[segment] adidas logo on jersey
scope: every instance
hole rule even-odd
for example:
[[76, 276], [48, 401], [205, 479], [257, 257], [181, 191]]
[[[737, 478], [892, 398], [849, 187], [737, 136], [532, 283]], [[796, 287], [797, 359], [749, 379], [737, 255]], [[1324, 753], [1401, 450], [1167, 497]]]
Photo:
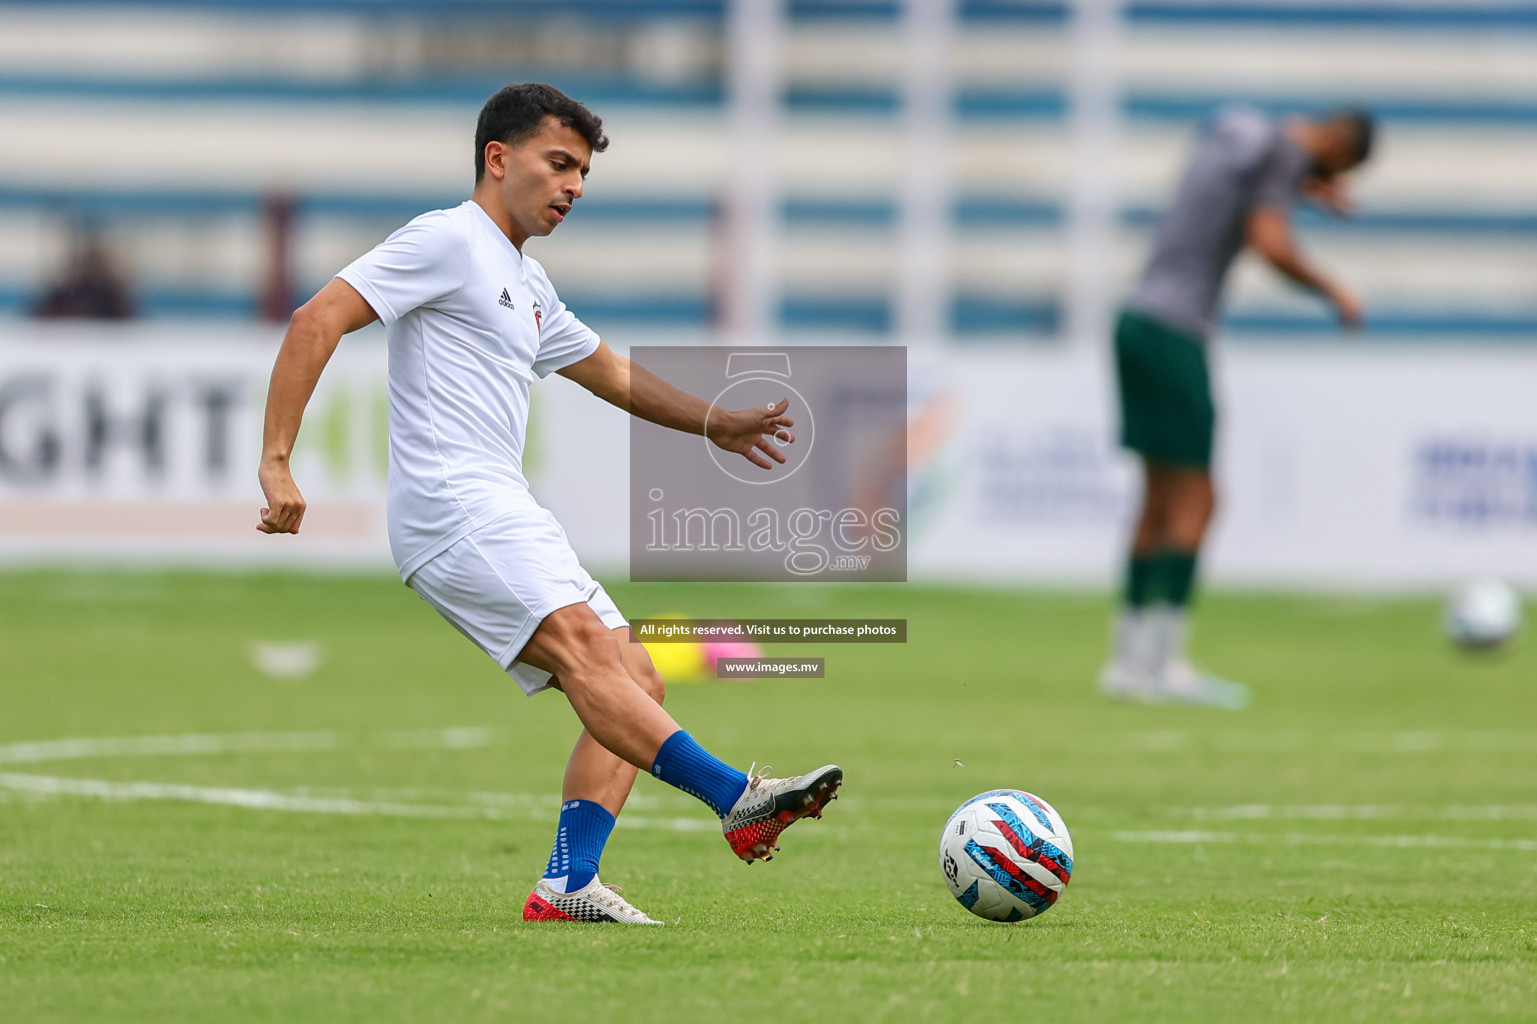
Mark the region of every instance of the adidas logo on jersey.
[[515, 308], [508, 290], [504, 288], [498, 301], [499, 305], [509, 309]]

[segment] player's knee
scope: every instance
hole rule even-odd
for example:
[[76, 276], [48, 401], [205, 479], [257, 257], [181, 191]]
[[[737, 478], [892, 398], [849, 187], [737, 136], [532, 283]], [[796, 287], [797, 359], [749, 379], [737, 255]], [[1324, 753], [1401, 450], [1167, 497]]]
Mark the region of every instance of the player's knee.
[[1212, 519], [1213, 503], [1204, 499], [1197, 502], [1191, 502], [1181, 509], [1180, 513], [1173, 521], [1169, 531], [1168, 546], [1180, 549], [1197, 549], [1201, 544]]
[[1206, 485], [1198, 490], [1192, 497], [1189, 503], [1188, 514], [1190, 529], [1198, 534], [1203, 534], [1213, 518], [1216, 508], [1216, 494], [1208, 481]]

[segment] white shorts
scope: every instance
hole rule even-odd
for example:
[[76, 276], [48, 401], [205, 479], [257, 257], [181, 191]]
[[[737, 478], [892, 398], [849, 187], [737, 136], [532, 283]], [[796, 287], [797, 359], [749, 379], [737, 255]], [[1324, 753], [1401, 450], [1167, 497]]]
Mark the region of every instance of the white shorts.
[[505, 516], [464, 537], [414, 571], [406, 584], [462, 633], [495, 660], [528, 696], [548, 688], [551, 674], [515, 660], [546, 615], [566, 606], [587, 603], [610, 630], [629, 624], [604, 590], [581, 566], [560, 525], [546, 509], [538, 508]]

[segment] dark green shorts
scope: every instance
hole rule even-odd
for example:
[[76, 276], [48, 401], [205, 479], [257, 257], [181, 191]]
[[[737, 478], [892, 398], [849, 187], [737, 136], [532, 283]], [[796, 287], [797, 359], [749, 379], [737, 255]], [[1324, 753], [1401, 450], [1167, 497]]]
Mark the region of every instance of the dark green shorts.
[[1182, 466], [1208, 467], [1211, 461], [1215, 415], [1205, 345], [1200, 338], [1133, 311], [1123, 311], [1116, 328], [1115, 345], [1120, 407], [1122, 420], [1121, 443], [1150, 461]]

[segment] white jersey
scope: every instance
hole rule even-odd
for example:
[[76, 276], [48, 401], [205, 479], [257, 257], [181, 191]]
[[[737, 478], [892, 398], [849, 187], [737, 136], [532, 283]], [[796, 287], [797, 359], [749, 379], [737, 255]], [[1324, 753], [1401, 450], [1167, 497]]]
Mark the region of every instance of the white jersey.
[[529, 493], [522, 468], [531, 382], [595, 352], [600, 339], [561, 304], [540, 263], [522, 255], [476, 202], [468, 201], [455, 208], [422, 214], [336, 275], [359, 291], [386, 326], [390, 404], [388, 514], [390, 547], [403, 579], [471, 532], [509, 514], [543, 514]]

